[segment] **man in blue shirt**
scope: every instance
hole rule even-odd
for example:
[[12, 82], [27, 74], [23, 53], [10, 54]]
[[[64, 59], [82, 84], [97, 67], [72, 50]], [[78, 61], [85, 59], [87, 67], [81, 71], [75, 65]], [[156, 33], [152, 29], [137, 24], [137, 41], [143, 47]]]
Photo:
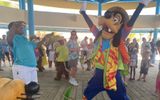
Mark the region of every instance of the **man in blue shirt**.
[[[35, 55], [34, 50], [35, 49], [37, 45], [32, 41], [30, 41], [24, 36], [25, 32], [26, 23], [23, 21], [17, 21], [9, 24], [8, 29], [9, 27], [9, 33], [7, 38], [8, 42], [8, 43], [12, 48], [14, 57], [14, 61], [12, 69], [13, 73], [13, 79], [20, 79], [24, 81], [26, 83], [24, 84], [29, 84], [31, 82], [38, 82], [37, 75], [36, 65], [37, 65], [36, 59]], [[41, 40], [44, 41], [44, 40], [45, 39]], [[40, 44], [42, 43], [41, 41]]]

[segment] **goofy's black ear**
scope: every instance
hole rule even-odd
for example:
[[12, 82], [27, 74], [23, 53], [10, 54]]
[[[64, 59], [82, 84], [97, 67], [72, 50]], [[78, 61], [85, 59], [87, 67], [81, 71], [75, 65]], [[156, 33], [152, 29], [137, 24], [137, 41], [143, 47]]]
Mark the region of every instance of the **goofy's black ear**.
[[113, 18], [113, 23], [116, 24], [121, 24], [122, 20], [122, 15], [118, 13], [116, 13]]
[[121, 32], [123, 27], [125, 26], [123, 25], [122, 25], [119, 30], [117, 34], [114, 35], [113, 40], [112, 42], [114, 47], [118, 47], [120, 44], [120, 42], [122, 34]]

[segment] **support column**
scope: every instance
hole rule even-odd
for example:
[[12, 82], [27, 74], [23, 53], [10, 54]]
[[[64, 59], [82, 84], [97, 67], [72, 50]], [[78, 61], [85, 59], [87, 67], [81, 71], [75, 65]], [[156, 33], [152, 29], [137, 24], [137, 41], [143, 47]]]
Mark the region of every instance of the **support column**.
[[156, 0], [156, 15], [160, 15], [160, 0]]
[[[156, 29], [154, 29], [154, 33], [153, 37], [154, 41], [154, 44], [156, 44], [158, 34], [158, 30]], [[156, 52], [154, 52], [153, 57], [153, 59], [152, 58], [151, 61], [153, 60], [153, 64], [154, 63], [155, 63], [156, 58], [155, 60]]]
[[28, 6], [28, 25], [29, 31], [29, 35], [34, 35], [35, 28], [34, 25], [34, 13], [33, 4], [33, 0], [27, 0]]
[[98, 16], [101, 16], [102, 14], [102, 3], [100, 2], [98, 2]]
[[156, 44], [158, 34], [158, 30], [156, 28], [154, 31], [153, 39], [154, 37], [154, 41]]
[[[156, 13], [155, 11], [156, 15], [160, 15], [160, 0], [156, 0]], [[156, 29], [154, 29], [154, 36], [153, 34], [154, 41], [154, 45], [156, 43], [158, 34], [158, 30]], [[153, 59], [153, 63], [155, 63], [155, 59], [156, 53], [154, 51]]]
[[26, 0], [19, 0], [19, 9], [22, 10], [26, 10], [25, 1]]

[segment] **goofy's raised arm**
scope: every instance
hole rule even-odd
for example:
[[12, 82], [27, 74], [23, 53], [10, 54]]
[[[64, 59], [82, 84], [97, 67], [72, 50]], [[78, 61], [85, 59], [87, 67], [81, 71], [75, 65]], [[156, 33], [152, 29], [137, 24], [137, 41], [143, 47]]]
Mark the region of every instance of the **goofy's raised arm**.
[[93, 23], [89, 17], [86, 13], [86, 7], [87, 3], [85, 2], [84, 2], [81, 9], [80, 10], [81, 15], [82, 15], [85, 20], [87, 24], [90, 29], [90, 30], [96, 38], [97, 34], [98, 36], [99, 30], [98, 29]]
[[134, 13], [128, 22], [125, 26], [125, 31], [127, 31], [122, 34], [122, 38], [124, 41], [129, 34], [135, 22], [140, 14], [140, 13], [144, 7], [148, 5], [150, 1], [151, 2], [153, 0], [142, 0], [142, 2], [140, 2]]

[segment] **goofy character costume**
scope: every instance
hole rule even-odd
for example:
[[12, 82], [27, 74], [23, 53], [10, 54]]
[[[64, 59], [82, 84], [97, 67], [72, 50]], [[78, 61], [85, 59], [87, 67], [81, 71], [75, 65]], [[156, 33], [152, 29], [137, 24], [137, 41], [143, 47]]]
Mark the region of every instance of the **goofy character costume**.
[[92, 77], [84, 91], [84, 95], [82, 99], [85, 100], [90, 100], [100, 92], [102, 91], [106, 91], [111, 99], [112, 100], [129, 100], [129, 97], [127, 96], [125, 87], [120, 75], [120, 70], [124, 70], [123, 66], [120, 66], [120, 62], [124, 62], [122, 63], [127, 64], [129, 63], [129, 57], [124, 42], [126, 38], [130, 32], [137, 18], [142, 10], [151, 0], [142, 0], [142, 1], [138, 6], [130, 20], [129, 21], [129, 17], [127, 13], [123, 8], [119, 7], [113, 7], [109, 9], [105, 12], [104, 16], [100, 17], [98, 21], [98, 25], [102, 26], [102, 29], [100, 30], [96, 27], [88, 16], [85, 11], [86, 7], [86, 3], [84, 3], [80, 11], [81, 15], [83, 16], [91, 31], [95, 37], [95, 47], [94, 52], [92, 58], [93, 58], [94, 66], [96, 67], [94, 76]]

